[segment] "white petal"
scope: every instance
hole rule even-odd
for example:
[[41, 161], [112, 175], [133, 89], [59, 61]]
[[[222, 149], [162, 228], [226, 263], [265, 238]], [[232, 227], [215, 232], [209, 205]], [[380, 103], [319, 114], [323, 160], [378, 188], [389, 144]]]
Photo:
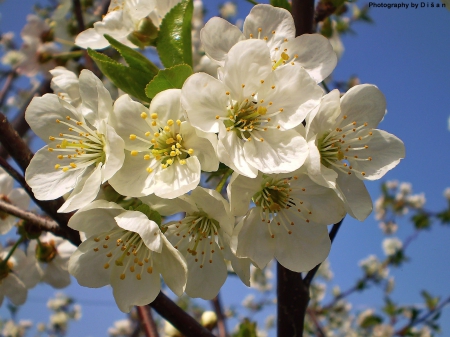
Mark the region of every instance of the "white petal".
[[240, 174], [244, 175], [248, 177], [252, 178], [256, 177], [258, 172], [257, 168], [251, 165], [246, 159], [244, 152], [244, 147], [243, 140], [238, 138], [237, 134], [234, 132], [226, 132], [224, 124], [220, 125], [219, 139], [218, 143], [217, 150], [218, 157], [220, 161]]
[[361, 85], [357, 85], [348, 90], [346, 94], [341, 99], [341, 114], [342, 116], [346, 115], [349, 121], [355, 121], [363, 123], [367, 122], [369, 127], [375, 128], [385, 115], [386, 107], [386, 100], [383, 94], [376, 86], [368, 84]]
[[212, 172], [217, 170], [219, 165], [219, 161], [216, 154], [217, 140], [217, 136], [211, 133], [207, 133], [198, 129], [193, 128], [189, 122], [183, 122], [180, 126], [180, 133], [183, 138], [183, 146], [188, 149], [192, 148], [194, 150], [194, 154], [198, 159], [201, 165], [201, 170], [208, 172]]
[[182, 88], [181, 103], [187, 114], [189, 122], [195, 127], [206, 132], [219, 132], [219, 124], [223, 124], [220, 120], [216, 119], [216, 116], [224, 117], [228, 116], [227, 106], [229, 98], [225, 93], [230, 91], [222, 82], [205, 73], [196, 73], [188, 78], [185, 82]]
[[0, 193], [6, 195], [8, 195], [13, 189], [14, 179], [5, 171], [1, 168], [0, 169]]
[[[125, 159], [122, 167], [114, 175], [109, 181], [112, 187], [119, 193], [126, 196], [140, 197], [154, 193], [155, 179], [155, 175], [159, 170], [160, 164], [155, 161], [148, 161], [143, 159], [145, 153], [140, 153], [136, 156], [132, 156], [127, 150], [125, 153]], [[146, 170], [150, 165], [154, 165], [154, 171], [149, 174]]]
[[159, 197], [172, 199], [184, 194], [194, 189], [200, 183], [201, 167], [197, 157], [188, 157], [184, 165], [182, 165], [177, 161], [168, 167], [159, 171], [155, 176], [155, 180], [156, 180], [154, 193]]
[[335, 125], [338, 117], [340, 113], [340, 95], [339, 90], [335, 89], [329, 93], [323, 96], [320, 102], [320, 106], [315, 109], [307, 116], [306, 121], [306, 131], [309, 139], [313, 133], [321, 134], [325, 131], [333, 130]]
[[321, 82], [331, 74], [337, 63], [337, 57], [328, 39], [320, 34], [304, 34], [283, 44], [282, 43], [280, 50], [284, 50], [287, 49], [286, 53], [292, 58], [296, 55], [297, 57], [294, 62], [300, 64], [317, 83]]
[[42, 281], [48, 284], [57, 289], [61, 289], [67, 287], [70, 283], [71, 281], [69, 272], [66, 270], [61, 268], [61, 267], [54, 263], [48, 263], [47, 266], [44, 277], [43, 277]]
[[307, 157], [308, 153], [308, 147], [304, 138], [299, 135], [296, 131], [292, 130], [282, 131], [270, 129], [260, 133], [264, 140], [260, 141], [254, 139], [244, 144], [244, 152], [246, 160], [254, 167], [264, 173], [286, 173], [291, 172], [297, 169], [303, 164]]
[[252, 93], [256, 93], [261, 85], [261, 80], [265, 80], [272, 71], [272, 63], [270, 58], [270, 54], [265, 42], [258, 40], [243, 40], [234, 45], [230, 50], [223, 69], [224, 73], [222, 79], [224, 83], [230, 90], [232, 98], [240, 102], [249, 97]]
[[65, 202], [58, 210], [58, 212], [65, 213], [74, 211], [87, 205], [91, 202], [97, 197], [102, 182], [101, 167], [101, 163], [93, 170], [87, 169], [74, 189], [69, 197]]
[[29, 186], [31, 187], [36, 198], [40, 200], [53, 200], [71, 191], [76, 185], [79, 178], [83, 173], [85, 169], [73, 170], [68, 170], [66, 173], [61, 170], [55, 170], [54, 166], [57, 161], [55, 152], [48, 151], [48, 147], [46, 145], [45, 147], [37, 151], [26, 170], [25, 174], [25, 178]]
[[30, 201], [31, 200], [29, 196], [25, 191], [25, 190], [21, 188], [17, 188], [17, 189], [12, 190], [7, 196], [11, 203], [19, 208], [24, 210], [28, 209]]
[[174, 122], [179, 119], [182, 119], [183, 113], [180, 100], [181, 96], [181, 89], [169, 89], [161, 92], [156, 95], [152, 100], [149, 110], [150, 114], [156, 113], [158, 115], [158, 119], [164, 123], [171, 118]]
[[230, 204], [231, 213], [235, 216], [242, 216], [246, 214], [252, 197], [261, 187], [262, 179], [262, 175], [260, 172], [256, 178], [249, 178], [238, 174], [234, 172], [231, 177], [231, 178], [227, 187], [227, 193]]
[[95, 200], [87, 206], [77, 211], [70, 219], [68, 225], [69, 227], [81, 232], [85, 232], [88, 238], [93, 235], [109, 231], [117, 227], [114, 217], [125, 211], [122, 207], [112, 202], [108, 202], [104, 200]]
[[364, 182], [359, 179], [353, 174], [349, 175], [338, 171], [337, 186], [337, 191], [339, 195], [344, 201], [346, 208], [347, 212], [353, 217], [361, 221], [365, 220], [372, 211], [373, 206], [371, 198], [364, 184]]
[[361, 179], [374, 180], [379, 179], [384, 176], [384, 174], [396, 166], [405, 156], [405, 148], [403, 142], [395, 136], [382, 130], [372, 130], [372, 135], [369, 139], [368, 148], [361, 151], [356, 151], [359, 158], [363, 159], [367, 156], [371, 157], [371, 161], [352, 160], [351, 152], [348, 153], [349, 161], [354, 168], [359, 171], [366, 174], [363, 176], [357, 172], [357, 176]]
[[21, 280], [14, 274], [10, 273], [7, 277], [2, 280], [2, 284], [1, 286], [6, 297], [8, 297], [13, 304], [17, 306], [24, 304], [27, 298], [27, 290], [25, 286]]
[[79, 85], [79, 81], [77, 75], [71, 71], [63, 67], [59, 66], [54, 69], [49, 70], [53, 77], [51, 83], [51, 87], [56, 94], [64, 93], [68, 95], [70, 100], [74, 101], [80, 98]]
[[309, 271], [317, 265], [325, 260], [329, 253], [331, 246], [326, 225], [320, 225], [312, 223], [301, 222], [297, 219], [294, 226], [290, 226], [291, 234], [281, 226], [277, 228], [275, 236], [277, 242], [275, 256], [279, 263], [289, 270], [296, 272], [302, 272]]
[[162, 250], [160, 254], [154, 254], [154, 263], [156, 267], [160, 270], [164, 281], [169, 287], [177, 296], [181, 296], [185, 290], [187, 279], [187, 267], [186, 262], [184, 258], [180, 252], [173, 247], [164, 235], [161, 235], [162, 246]]
[[106, 120], [112, 111], [112, 100], [109, 92], [104, 86], [102, 81], [90, 71], [86, 69], [81, 71], [79, 78], [79, 84], [80, 94], [82, 102], [80, 107], [84, 117], [93, 125], [98, 129], [99, 127], [98, 121], [101, 119]]
[[258, 38], [259, 28], [261, 28], [260, 38], [262, 39], [267, 36], [267, 43], [270, 49], [277, 47], [286, 39], [290, 39], [295, 37], [295, 25], [291, 14], [287, 10], [269, 5], [261, 4], [253, 7], [246, 19], [244, 23], [244, 34], [246, 38], [249, 38], [252, 33], [254, 38]]
[[161, 252], [162, 248], [162, 245], [159, 233], [160, 231], [158, 225], [153, 221], [148, 219], [146, 215], [138, 211], [126, 211], [115, 217], [115, 221], [117, 222], [118, 226], [126, 230], [138, 233], [142, 240], [149, 249], [155, 252]]
[[212, 59], [219, 62], [222, 66], [230, 49], [239, 41], [246, 39], [242, 33], [238, 28], [222, 18], [216, 17], [212, 17], [205, 25], [199, 34], [206, 54]]
[[105, 136], [106, 142], [104, 147], [105, 157], [106, 157], [104, 165], [102, 167], [102, 183], [103, 183], [110, 179], [122, 166], [125, 158], [124, 147], [125, 144], [123, 140], [115, 131], [111, 126], [107, 125], [105, 126], [106, 132]]
[[100, 34], [93, 28], [90, 28], [86, 30], [77, 35], [75, 42], [76, 45], [82, 48], [102, 49], [107, 47], [109, 46], [109, 42]]
[[251, 262], [250, 259], [246, 258], [239, 258], [234, 255], [229, 246], [225, 246], [225, 250], [224, 253], [225, 259], [229, 260], [231, 263], [233, 271], [238, 275], [241, 280], [246, 286], [250, 287], [250, 266]]
[[239, 257], [248, 257], [262, 270], [274, 256], [276, 247], [276, 240], [272, 238], [268, 230], [269, 225], [261, 221], [257, 208], [252, 208], [246, 217], [241, 220], [242, 227], [238, 235], [238, 240], [236, 254]]

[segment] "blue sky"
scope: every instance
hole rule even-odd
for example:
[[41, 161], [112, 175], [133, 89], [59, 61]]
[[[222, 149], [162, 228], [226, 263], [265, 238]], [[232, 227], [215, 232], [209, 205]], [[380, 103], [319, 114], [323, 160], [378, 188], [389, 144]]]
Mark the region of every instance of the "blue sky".
[[[450, 113], [450, 87], [448, 83], [450, 72], [450, 33], [450, 11], [442, 8], [419, 8], [415, 9], [375, 8], [370, 12], [375, 24], [356, 23], [353, 27], [357, 34], [343, 36], [345, 51], [334, 73], [335, 80], [346, 80], [352, 75], [359, 76], [361, 83], [376, 84], [386, 96], [388, 112], [379, 128], [394, 134], [405, 142], [406, 158], [393, 170], [384, 177], [383, 181], [395, 179], [412, 183], [414, 192], [424, 192], [427, 200], [426, 209], [439, 210], [447, 205], [442, 193], [445, 188], [450, 186], [450, 157], [449, 153], [450, 135], [447, 124]], [[392, 295], [395, 302], [412, 304], [421, 302], [420, 291], [427, 288], [433, 295], [450, 296], [450, 270], [449, 266], [450, 246], [450, 228], [435, 225], [431, 231], [422, 233], [411, 245], [408, 254], [412, 261], [391, 272], [396, 277], [396, 287]], [[347, 290], [361, 274], [357, 263], [372, 253], [383, 257], [381, 243], [383, 236], [372, 214], [366, 221], [362, 223], [347, 217], [333, 245], [330, 257], [331, 266], [335, 275], [334, 283]], [[83, 318], [72, 325], [68, 336], [78, 337], [97, 336], [106, 336], [107, 327], [112, 325], [113, 321], [126, 317], [116, 307], [109, 288], [97, 289], [80, 288], [75, 282], [63, 291], [75, 297], [83, 307]], [[5, 0], [0, 6], [1, 19], [0, 28], [2, 32], [11, 31], [18, 33], [25, 23], [26, 16], [35, 1], [29, 0]], [[46, 321], [48, 314], [45, 307], [46, 299], [56, 291], [44, 284], [29, 292], [29, 300], [21, 310], [19, 317], [31, 319], [36, 322]], [[381, 303], [381, 292], [369, 291], [363, 295], [353, 295], [350, 299], [357, 311]], [[231, 280], [223, 289], [226, 304], [240, 302], [246, 294], [247, 288]], [[444, 335], [450, 335], [450, 309], [446, 308], [441, 319]], [[412, 233], [412, 226], [404, 220], [400, 225], [398, 236], [403, 239]], [[379, 196], [380, 182], [366, 183], [374, 201]], [[208, 8], [208, 17], [217, 13], [219, 1], [205, 1]], [[240, 17], [245, 18], [251, 6], [247, 2], [239, 1]], [[0, 315], [5, 316], [5, 309], [1, 308]], [[361, 5], [368, 2], [360, 0]], [[395, 1], [385, 0], [387, 4]]]

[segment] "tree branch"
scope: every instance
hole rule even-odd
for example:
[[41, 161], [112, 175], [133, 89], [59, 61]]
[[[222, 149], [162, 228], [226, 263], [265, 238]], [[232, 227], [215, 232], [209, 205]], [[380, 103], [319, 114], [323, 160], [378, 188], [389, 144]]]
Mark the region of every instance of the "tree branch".
[[314, 6], [314, 0], [292, 0], [292, 17], [293, 15], [296, 31], [296, 37], [305, 34], [310, 34], [314, 32], [313, 28], [314, 26], [314, 17], [315, 13]]
[[157, 331], [156, 325], [151, 313], [151, 308], [147, 306], [137, 306], [138, 315], [146, 337], [159, 337], [159, 335]]
[[223, 313], [222, 306], [220, 298], [220, 292], [216, 297], [211, 300], [212, 305], [217, 316], [218, 322], [217, 320], [217, 325], [219, 333], [219, 337], [227, 337], [226, 320], [225, 316]]
[[12, 71], [10, 71], [0, 92], [0, 107], [2, 107], [5, 99], [10, 89], [14, 79], [16, 78], [17, 74], [13, 69]]
[[189, 315], [172, 301], [164, 294], [161, 291], [153, 302], [149, 304], [156, 312], [169, 322], [184, 335], [187, 337], [215, 337], [213, 334], [202, 326], [193, 318]]

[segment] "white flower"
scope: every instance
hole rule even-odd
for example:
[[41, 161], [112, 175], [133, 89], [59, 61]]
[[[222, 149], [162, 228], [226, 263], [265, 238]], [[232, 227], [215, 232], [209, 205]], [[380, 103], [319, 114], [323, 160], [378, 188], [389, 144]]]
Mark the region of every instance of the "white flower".
[[[30, 202], [30, 198], [23, 188], [18, 188], [14, 189], [13, 186], [14, 182], [13, 178], [0, 167], [0, 200], [13, 205], [25, 211], [28, 207]], [[6, 234], [13, 227], [17, 220], [15, 217], [7, 213], [0, 211], [0, 234]]]
[[[298, 272], [308, 271], [327, 258], [330, 247], [327, 225], [335, 223], [342, 219], [345, 213], [343, 204], [333, 190], [321, 186], [313, 182], [306, 174], [294, 173], [289, 177], [277, 175], [271, 176], [260, 174], [254, 179], [244, 177], [233, 174], [228, 189], [232, 214], [238, 215], [247, 214], [237, 226], [233, 235], [237, 237], [236, 256], [241, 257], [248, 257], [261, 269], [274, 257], [286, 268]], [[247, 211], [251, 199], [256, 206]]]
[[26, 262], [26, 257], [24, 252], [20, 249], [16, 248], [12, 255], [6, 260], [12, 247], [7, 247], [3, 248], [0, 244], [0, 307], [2, 304], [5, 296], [16, 306], [24, 304], [27, 297], [27, 289], [25, 285], [18, 276], [24, 267]]
[[186, 294], [191, 297], [200, 297], [204, 299], [211, 299], [216, 296], [227, 277], [227, 267], [224, 259], [230, 260], [235, 271], [244, 283], [249, 285], [250, 267], [249, 261], [240, 261], [232, 254], [229, 246], [234, 224], [234, 219], [229, 210], [229, 203], [216, 191], [198, 187], [189, 195], [181, 196], [173, 202], [178, 206], [177, 212], [183, 211], [187, 213], [184, 219], [168, 223], [163, 226], [168, 228], [165, 234], [175, 247], [185, 256], [188, 266], [188, 279], [186, 287]]
[[367, 275], [367, 276], [375, 278], [377, 280], [379, 280], [387, 278], [389, 271], [386, 265], [382, 264], [379, 260], [375, 255], [370, 255], [365, 259], [360, 261], [359, 264], [364, 270]]
[[64, 288], [70, 284], [70, 276], [68, 272], [68, 262], [71, 255], [77, 248], [68, 241], [47, 232], [41, 236], [38, 240], [32, 240], [29, 244], [27, 250], [27, 264], [20, 276], [27, 288], [33, 288], [40, 281], [47, 283], [55, 288]]
[[215, 151], [216, 136], [194, 129], [184, 118], [180, 103], [181, 90], [177, 89], [170, 89], [157, 94], [152, 101], [149, 110], [138, 102], [132, 101], [128, 95], [121, 96], [115, 103], [114, 114], [111, 122], [118, 134], [124, 139], [126, 152], [124, 165], [109, 182], [116, 191], [124, 195], [137, 197], [149, 195], [153, 193], [164, 198], [175, 198], [193, 189], [199, 184], [201, 171], [216, 171], [219, 164]]
[[402, 249], [403, 245], [401, 241], [398, 238], [395, 237], [391, 238], [385, 238], [382, 243], [382, 247], [384, 252], [386, 256], [391, 256], [395, 254]]
[[443, 195], [447, 200], [450, 200], [450, 187], [448, 187], [444, 190]]
[[49, 71], [53, 77], [50, 84], [53, 91], [60, 98], [66, 101], [74, 107], [78, 107], [81, 102], [80, 89], [79, 84], [79, 80], [76, 74], [69, 70], [63, 67], [57, 67]]
[[304, 140], [293, 128], [301, 123], [308, 113], [317, 106], [323, 92], [301, 67], [295, 64], [284, 67], [278, 67], [273, 71], [268, 46], [261, 40], [245, 40], [237, 43], [230, 49], [219, 80], [203, 73], [198, 73], [189, 77], [183, 85], [181, 101], [193, 126], [205, 132], [220, 133], [217, 147], [218, 159], [239, 173], [251, 177], [256, 177], [258, 170], [267, 173], [291, 172], [302, 165], [306, 156], [306, 145]]
[[227, 1], [220, 6], [220, 16], [226, 19], [236, 16], [237, 12], [237, 7], [235, 3], [230, 1]]
[[107, 124], [108, 118], [112, 111], [112, 101], [110, 95], [101, 82], [94, 74], [87, 70], [83, 70], [80, 75], [79, 82], [80, 94], [82, 103], [77, 109], [54, 94], [47, 94], [42, 97], [34, 98], [27, 109], [25, 117], [33, 131], [48, 144], [34, 155], [24, 177], [38, 200], [50, 200], [55, 199], [73, 190], [58, 212], [69, 212], [82, 207], [96, 198], [100, 185], [112, 177], [122, 165], [124, 158], [124, 143], [111, 126]]
[[165, 282], [174, 293], [181, 297], [185, 287], [187, 270], [185, 262], [182, 256], [169, 242], [161, 232], [157, 224], [140, 211], [126, 211], [115, 203], [98, 200], [77, 212], [69, 221], [69, 227], [77, 230], [86, 232], [88, 239], [82, 243], [71, 257], [69, 263], [69, 271], [77, 280], [80, 285], [93, 288], [98, 288], [110, 284], [113, 289], [113, 294], [120, 311], [129, 312], [134, 305], [142, 306], [146, 305], [154, 300], [161, 289], [160, 280], [161, 273]]
[[123, 319], [114, 322], [113, 327], [108, 328], [108, 332], [109, 336], [113, 337], [117, 337], [128, 336], [132, 334], [134, 329], [134, 328], [130, 319]]
[[330, 75], [337, 63], [337, 59], [332, 47], [326, 38], [319, 34], [305, 34], [299, 37], [295, 37], [295, 25], [291, 14], [287, 10], [262, 4], [254, 6], [244, 22], [243, 32], [226, 20], [216, 17], [209, 20], [201, 32], [201, 38], [206, 54], [211, 58], [223, 66], [230, 50], [237, 42], [247, 39], [257, 39], [265, 41], [270, 51], [271, 63], [283, 65], [293, 62], [303, 67], [314, 80], [318, 83]]
[[309, 147], [309, 156], [305, 163], [311, 179], [324, 186], [335, 188], [346, 204], [347, 212], [358, 220], [364, 220], [372, 210], [372, 202], [363, 181], [380, 179], [388, 171], [396, 166], [405, 155], [405, 150], [403, 142], [393, 135], [381, 130], [374, 129], [383, 118], [386, 108], [385, 98], [379, 89], [375, 85], [355, 85], [340, 99], [339, 91], [335, 90], [324, 96], [319, 107], [312, 112], [306, 119], [306, 130], [302, 125], [297, 128], [299, 132], [304, 133]]

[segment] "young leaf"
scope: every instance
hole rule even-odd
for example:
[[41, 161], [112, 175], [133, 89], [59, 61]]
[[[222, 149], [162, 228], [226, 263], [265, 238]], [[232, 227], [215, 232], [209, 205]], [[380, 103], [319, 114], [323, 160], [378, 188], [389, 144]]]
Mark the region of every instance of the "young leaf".
[[272, 6], [277, 7], [283, 8], [289, 11], [291, 11], [291, 4], [286, 0], [271, 0], [270, 3]]
[[173, 67], [161, 70], [158, 73], [148, 84], [145, 91], [147, 97], [152, 98], [161, 91], [169, 89], [181, 89], [186, 79], [193, 73], [192, 68], [188, 65], [184, 64], [180, 64]]
[[183, 0], [169, 11], [162, 21], [156, 44], [158, 53], [163, 64], [167, 68], [180, 64], [186, 64], [192, 66], [192, 55], [191, 32], [191, 22], [193, 10], [193, 0]]
[[105, 35], [105, 37], [116, 50], [120, 53], [127, 63], [128, 66], [122, 64], [105, 55], [88, 48], [88, 54], [96, 63], [102, 72], [104, 74], [119, 88], [125, 92], [143, 101], [150, 101], [145, 94], [145, 88], [148, 82], [152, 80], [159, 70], [154, 64], [138, 52], [122, 44], [111, 37], [112, 36]]

